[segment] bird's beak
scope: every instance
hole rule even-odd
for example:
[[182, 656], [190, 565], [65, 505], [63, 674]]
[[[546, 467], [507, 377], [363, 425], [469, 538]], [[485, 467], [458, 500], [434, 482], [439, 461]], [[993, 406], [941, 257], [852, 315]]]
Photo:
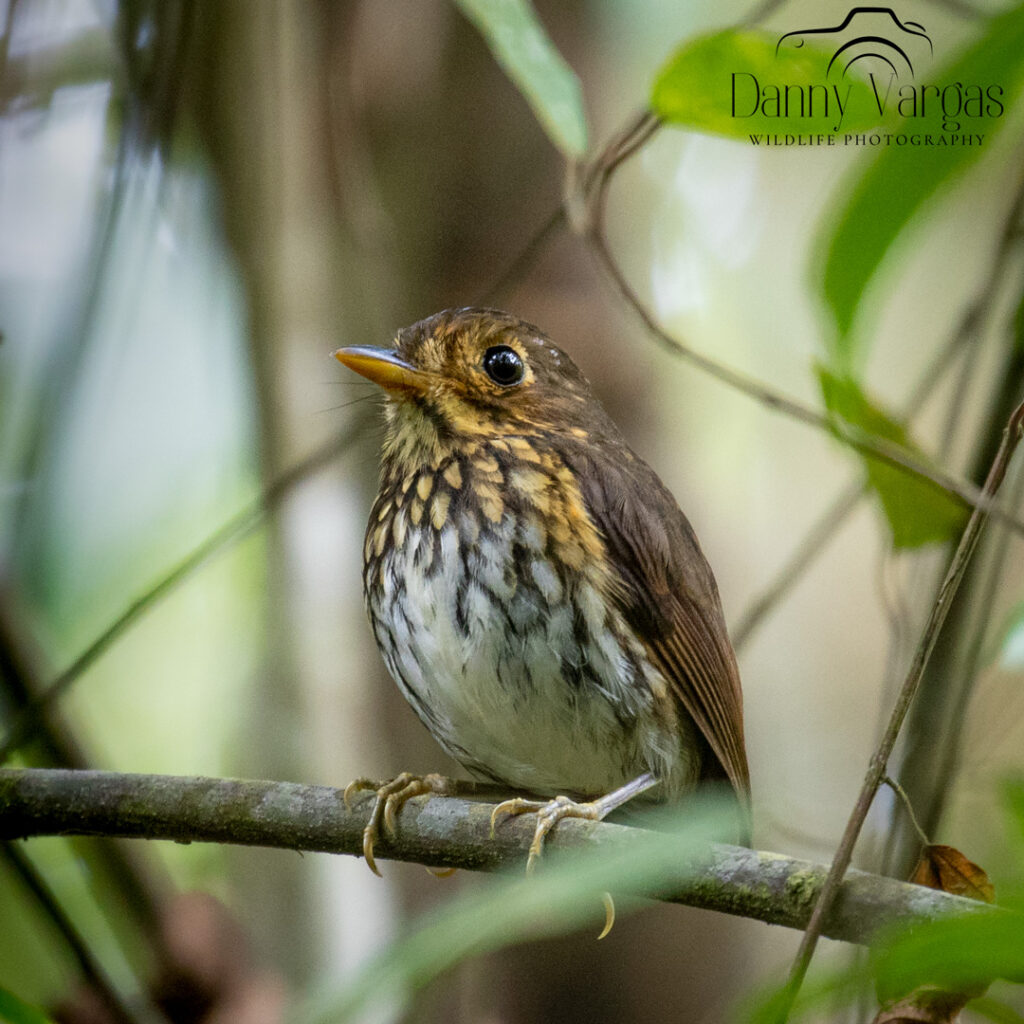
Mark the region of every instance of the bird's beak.
[[343, 364], [388, 391], [409, 392], [425, 392], [430, 380], [431, 375], [414, 367], [405, 361], [392, 349], [365, 346], [344, 347], [333, 353], [334, 357]]

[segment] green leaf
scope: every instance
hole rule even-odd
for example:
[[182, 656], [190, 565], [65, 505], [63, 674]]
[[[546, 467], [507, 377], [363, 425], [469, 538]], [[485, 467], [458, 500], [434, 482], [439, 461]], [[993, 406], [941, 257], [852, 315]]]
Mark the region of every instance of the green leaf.
[[7, 990], [0, 987], [0, 1024], [52, 1024], [51, 1020], [40, 1010], [26, 1003]]
[[[960, 132], [985, 136], [983, 145], [883, 145], [868, 156], [837, 215], [829, 221], [821, 244], [823, 271], [818, 286], [839, 332], [833, 342], [832, 362], [847, 369], [865, 354], [856, 350], [851, 333], [867, 288], [896, 238], [930, 197], [983, 155], [991, 146], [992, 137], [1012, 118], [1006, 112], [1001, 115], [963, 118]], [[999, 86], [1003, 91], [999, 101], [1008, 112], [1024, 81], [1024, 4], [989, 21], [983, 34], [946, 68], [916, 87], [934, 83], [938, 86]], [[945, 131], [940, 107], [926, 107], [926, 116], [888, 121], [884, 130], [947, 138], [952, 133]]]
[[[793, 1021], [826, 1019], [819, 1016], [810, 1017], [811, 1013], [819, 1010], [827, 1003], [833, 1011], [845, 1003], [851, 1005], [871, 979], [866, 961], [849, 962], [845, 969], [813, 972], [804, 982], [786, 1019]], [[785, 1009], [789, 1007], [792, 997], [788, 983], [768, 982], [756, 987], [740, 1001], [739, 1012], [734, 1019], [750, 1024], [778, 1024]]]
[[[727, 30], [695, 38], [687, 42], [663, 67], [655, 79], [650, 102], [653, 111], [666, 122], [684, 127], [743, 140], [755, 133], [831, 133], [838, 130], [857, 131], [878, 122], [879, 116], [869, 87], [860, 80], [847, 81], [841, 89], [850, 89], [841, 115], [830, 92], [822, 90], [831, 53], [808, 44], [797, 50], [782, 49], [776, 56], [777, 37], [761, 32]], [[768, 116], [760, 103], [755, 111], [754, 94], [778, 82], [805, 90], [816, 86], [818, 101], [813, 117]], [[821, 103], [829, 96], [827, 114]]]
[[885, 998], [887, 994], [908, 992], [920, 986], [934, 984], [951, 991], [970, 991], [973, 987], [986, 985], [997, 978], [1024, 983], [1024, 917], [1011, 911], [934, 922], [903, 934], [883, 945], [876, 955], [875, 962], [880, 996]]
[[587, 129], [580, 84], [577, 77], [561, 56], [546, 33], [529, 0], [455, 0], [456, 5], [483, 35], [493, 55], [526, 99], [551, 141], [569, 158], [581, 158], [587, 150]]
[[[892, 533], [893, 544], [897, 549], [916, 548], [926, 544], [944, 542], [963, 529], [967, 513], [959, 504], [933, 485], [878, 459], [863, 456], [867, 481], [878, 497]], [[895, 443], [923, 458], [903, 425], [872, 403], [852, 378], [835, 374], [820, 366], [818, 374], [826, 406], [831, 414], [875, 436]]]
[[[996, 978], [1024, 981], [1024, 918], [1011, 910], [925, 923], [878, 939], [870, 961], [854, 962], [838, 970], [825, 970], [809, 978], [799, 993], [789, 1020], [819, 1020], [826, 1005], [833, 1009], [842, 1004], [852, 1005], [868, 981], [875, 980], [880, 1000], [884, 1002], [924, 986], [933, 986], [949, 992], [979, 993]], [[788, 985], [773, 984], [762, 989], [749, 999], [741, 1019], [751, 1024], [778, 1024], [781, 1008], [789, 1002]]]
[[687, 801], [686, 806], [645, 816], [643, 829], [634, 829], [629, 843], [608, 842], [574, 855], [553, 856], [535, 875], [523, 876], [521, 867], [461, 893], [446, 906], [424, 917], [418, 926], [380, 952], [361, 969], [341, 993], [318, 998], [298, 1012], [295, 1019], [320, 1024], [368, 1019], [373, 1008], [419, 989], [459, 962], [532, 936], [559, 934], [592, 920], [596, 926], [604, 915], [600, 897], [603, 891], [614, 891], [617, 913], [637, 907], [636, 895], [653, 895], [679, 885], [700, 872], [701, 856], [710, 841], [723, 838], [735, 830], [735, 803], [707, 796]]

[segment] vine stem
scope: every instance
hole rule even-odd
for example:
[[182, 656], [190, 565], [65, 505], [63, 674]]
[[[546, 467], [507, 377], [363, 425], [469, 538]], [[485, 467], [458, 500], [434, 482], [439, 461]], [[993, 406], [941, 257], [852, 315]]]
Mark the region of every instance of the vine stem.
[[[927, 664], [977, 543], [987, 517], [985, 507], [976, 507], [965, 529], [943, 582], [883, 735], [870, 761], [862, 788], [816, 902], [793, 963], [777, 1019], [782, 1024], [786, 1021], [806, 974], [827, 916], [834, 904], [871, 805], [886, 776], [888, 762], [909, 709], [919, 688]], [[989, 499], [998, 491], [1014, 453], [1024, 433], [1024, 403], [1020, 403], [1010, 417], [999, 449], [989, 471], [982, 493]]]
[[856, 451], [918, 478], [972, 511], [982, 510], [1024, 537], [1024, 523], [1008, 510], [995, 505], [990, 496], [971, 482], [944, 471], [910, 449], [869, 432], [828, 413], [819, 411], [773, 388], [698, 351], [669, 333], [661, 326], [630, 283], [613, 253], [605, 232], [605, 211], [609, 187], [613, 176], [620, 166], [648, 143], [663, 124], [652, 112], [644, 112], [631, 121], [603, 150], [583, 176], [585, 213], [577, 227], [620, 297], [639, 319], [650, 336], [670, 352], [723, 383], [751, 397], [766, 407], [829, 434]]

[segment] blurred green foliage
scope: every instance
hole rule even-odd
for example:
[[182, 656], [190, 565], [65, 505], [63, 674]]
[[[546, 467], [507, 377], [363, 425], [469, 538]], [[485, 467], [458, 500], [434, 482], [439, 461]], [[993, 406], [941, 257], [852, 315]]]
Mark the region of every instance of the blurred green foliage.
[[0, 1024], [52, 1024], [49, 1018], [39, 1010], [22, 1001], [5, 989], [0, 988]]
[[[828, 413], [920, 455], [907, 429], [868, 394], [862, 377], [870, 348], [864, 313], [869, 289], [889, 284], [883, 272], [895, 246], [938, 193], [984, 155], [997, 131], [1020, 120], [1013, 105], [1024, 82], [1024, 5], [989, 20], [975, 40], [934, 79], [940, 85], [998, 82], [1004, 90], [1005, 115], [973, 119], [969, 130], [986, 132], [986, 146], [882, 147], [865, 159], [820, 225], [814, 285], [828, 315], [824, 364], [817, 373]], [[205, 591], [166, 606], [164, 626], [189, 640], [155, 666], [145, 625], [110, 656], [114, 671], [89, 683], [88, 696], [73, 695], [66, 708], [101, 749], [116, 745], [137, 769], [172, 772], [178, 762], [216, 772], [223, 752], [203, 729], [232, 718], [244, 700], [240, 682], [250, 671], [264, 552], [253, 542], [208, 577]], [[537, 877], [488, 880], [427, 918], [373, 959], [341, 993], [322, 997], [305, 1009], [322, 1021], [359, 1019], [377, 999], [418, 990], [462, 960], [535, 935], [563, 932], [600, 916], [599, 894], [605, 889], [648, 895], [689, 877], [694, 847], [715, 835], [716, 811], [697, 816], [689, 804], [684, 832], [651, 835], [649, 855], [641, 859], [609, 850], [545, 865]], [[821, 82], [824, 50], [776, 51], [773, 35], [732, 30], [697, 36], [685, 42], [657, 74], [649, 97], [653, 112], [673, 125], [734, 139], [797, 128], [782, 117], [730, 115], [730, 77], [734, 70], [803, 87]], [[806, 1010], [851, 993], [866, 977], [878, 978], [885, 991], [899, 992], [927, 980], [960, 987], [982, 983], [995, 974], [1024, 981], [1024, 932], [1017, 917], [988, 917], [942, 924], [890, 939], [868, 966], [830, 976], [808, 988], [801, 1004]], [[571, 161], [587, 152], [587, 125], [580, 83], [549, 38], [528, 0], [454, 0], [527, 100], [551, 141]], [[150, 567], [197, 539], [181, 532], [181, 505], [160, 519], [144, 508], [128, 514], [145, 536], [125, 557], [126, 525], [99, 517], [102, 558], [82, 558], [78, 575], [67, 573], [81, 537], [59, 516], [37, 585], [63, 612], [86, 596], [102, 621], [126, 577], [147, 580]], [[964, 510], [934, 488], [876, 459], [863, 464], [898, 549], [948, 540], [964, 523]], [[93, 935], [105, 929], [77, 874], [78, 868], [57, 840], [39, 846], [40, 857]], [[249, 494], [254, 468], [234, 449], [199, 520]], [[163, 851], [180, 881], [216, 889], [221, 851], [205, 846], [203, 858], [176, 848]], [[1006, 827], [1014, 837], [1020, 891], [1024, 891], [1024, 785], [1008, 789]], [[863, 131], [877, 122], [868, 85], [853, 80], [843, 131]], [[0, 989], [0, 1018], [18, 1024], [46, 1022], [39, 1013]], [[53, 638], [52, 649], [69, 655], [95, 624], [86, 619]], [[135, 729], [138, 711], [124, 680], [145, 680], [150, 732]], [[0, 943], [36, 948], [39, 933], [22, 922], [0, 931]], [[1023, 604], [1007, 628], [1004, 652], [1024, 650]], [[209, 410], [187, 407], [180, 422], [205, 439]], [[159, 354], [188, 352], [187, 322], [156, 348]], [[186, 707], [203, 707], [203, 719], [181, 727], [181, 687], [195, 689]], [[801, 133], [834, 131], [835, 116], [799, 120]], [[26, 989], [46, 987], [59, 968], [52, 961], [26, 981]], [[943, 134], [942, 115], [934, 110], [913, 129]], [[1024, 911], [1012, 879], [1000, 892], [1001, 903]], [[241, 379], [241, 354], [227, 353], [225, 379]], [[109, 381], [99, 381], [93, 397], [108, 416]], [[224, 647], [213, 644], [227, 632], [236, 638], [229, 673]], [[187, 255], [204, 279], [219, 250], [199, 260]], [[66, 488], [55, 489], [54, 507], [82, 499]], [[1016, 345], [1024, 339], [1024, 300], [1015, 314]], [[107, 494], [100, 479], [89, 499], [105, 511]], [[775, 994], [766, 994], [754, 1017], [766, 1020]], [[125, 357], [115, 348], [101, 353], [109, 369]], [[222, 602], [219, 617], [203, 616], [202, 604]], [[13, 383], [0, 376], [0, 401], [6, 402]], [[228, 682], [215, 691], [201, 689], [214, 675]], [[156, 325], [143, 325], [136, 333], [156, 337]], [[108, 482], [123, 469], [113, 457]], [[106, 936], [95, 940], [109, 950], [118, 944]], [[82, 431], [92, 445], [104, 435]], [[116, 566], [106, 555], [109, 550], [124, 559]], [[892, 131], [895, 122], [884, 121], [878, 131]], [[176, 281], [151, 284], [167, 291]], [[238, 409], [238, 397], [221, 405]]]
[[526, 877], [520, 869], [482, 883], [430, 914], [367, 963], [338, 995], [323, 995], [314, 1006], [302, 1008], [295, 1020], [325, 1024], [360, 1021], [401, 993], [411, 995], [460, 962], [526, 939], [564, 933], [592, 921], [596, 932], [602, 915], [602, 892], [613, 892], [618, 914], [639, 907], [638, 897], [651, 897], [679, 886], [700, 872], [700, 855], [710, 842], [727, 840], [735, 830], [735, 805], [730, 798], [710, 796], [688, 800], [684, 806], [645, 814], [644, 825], [641, 848], [631, 842], [627, 848], [612, 844], [569, 855], [549, 855], [537, 872]]
[[[855, 180], [835, 211], [823, 219], [819, 247], [824, 253], [819, 286], [836, 328], [824, 331], [830, 368], [818, 372], [826, 409], [847, 422], [920, 455], [904, 428], [865, 395], [860, 380], [867, 346], [856, 347], [853, 329], [869, 283], [897, 238], [929, 196], [986, 152], [984, 145], [916, 146], [891, 144], [874, 151], [856, 172]], [[813, 116], [765, 116], [763, 104], [750, 116], [737, 116], [736, 74], [744, 75], [770, 90], [776, 82], [801, 93], [824, 82], [831, 52], [814, 46], [778, 50], [774, 34], [728, 30], [699, 37], [684, 44], [656, 76], [650, 100], [653, 111], [672, 125], [743, 140], [755, 132], [808, 134], [837, 132], [836, 114]], [[985, 145], [1013, 117], [1009, 110], [1024, 78], [1024, 5], [993, 19], [979, 38], [935, 77], [938, 90], [952, 84], [984, 90], [992, 82], [1000, 88], [1000, 115], [972, 117], [965, 130], [987, 133]], [[963, 510], [933, 487], [892, 466], [866, 458], [867, 479], [880, 502], [897, 549], [948, 541], [966, 522]], [[903, 122], [894, 112], [882, 117], [873, 87], [853, 78], [842, 121], [842, 132], [857, 133], [877, 125], [876, 134], [909, 132], [946, 136], [944, 111], [936, 102], [912, 121]]]
[[[966, 521], [966, 510], [939, 488], [871, 456], [862, 456], [868, 483], [878, 498], [891, 531], [895, 548], [912, 548], [948, 540], [962, 529]], [[819, 378], [826, 407], [831, 414], [871, 435], [897, 444], [928, 461], [909, 437], [905, 427], [869, 400], [853, 377], [841, 377], [819, 366]]]

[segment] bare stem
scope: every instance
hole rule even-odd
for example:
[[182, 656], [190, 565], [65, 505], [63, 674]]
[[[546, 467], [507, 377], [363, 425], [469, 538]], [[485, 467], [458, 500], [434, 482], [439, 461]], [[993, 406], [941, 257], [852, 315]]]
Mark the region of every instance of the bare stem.
[[901, 803], [916, 834], [922, 846], [928, 846], [931, 842], [921, 825], [914, 811], [912, 803], [904, 788], [895, 780], [886, 774], [882, 781], [893, 791]]
[[479, 301], [477, 305], [488, 306], [494, 303], [498, 297], [509, 290], [525, 276], [556, 231], [565, 224], [565, 207], [560, 204], [545, 219], [508, 266], [486, 291]]
[[[834, 905], [860, 833], [874, 798], [885, 776], [889, 759], [908, 711], [919, 687], [926, 666], [975, 548], [987, 516], [983, 508], [977, 507], [968, 522], [941, 587], [885, 731], [870, 762], [859, 797], [852, 812], [805, 932], [791, 970], [786, 999], [780, 1011], [779, 1020], [784, 1021], [801, 986], [828, 915]], [[989, 498], [997, 492], [1024, 430], [1024, 402], [1013, 413], [1004, 432], [1002, 443], [989, 471], [983, 492]]]
[[916, 477], [948, 495], [964, 506], [991, 516], [1024, 537], [1024, 524], [1009, 511], [996, 506], [990, 497], [972, 483], [932, 466], [906, 448], [870, 434], [862, 429], [804, 405], [773, 389], [688, 347], [663, 330], [643, 304], [624, 276], [601, 233], [590, 236], [592, 247], [628, 305], [632, 308], [648, 330], [663, 346], [709, 374], [754, 398], [769, 408], [784, 412], [792, 418], [832, 434], [845, 444], [868, 457], [874, 458]]
[[732, 632], [733, 647], [738, 651], [743, 647], [757, 627], [808, 568], [829, 540], [846, 520], [866, 492], [866, 484], [858, 482], [847, 488], [837, 496], [806, 535], [785, 565], [775, 578], [747, 608]]
[[[722, 382], [745, 393], [766, 406], [832, 432], [851, 447], [926, 480], [975, 509], [982, 496], [972, 484], [938, 472], [902, 448], [838, 422], [699, 353], [664, 331], [640, 300], [611, 253], [604, 226], [607, 191], [613, 175], [623, 162], [647, 144], [662, 124], [650, 113], [633, 117], [594, 160], [584, 177], [588, 211], [587, 238], [623, 299], [634, 310], [652, 336], [671, 351]], [[965, 311], [952, 337], [928, 368], [907, 403], [907, 416], [911, 416], [921, 407], [956, 354], [977, 331], [1001, 279], [1015, 242], [1019, 239], [1018, 225], [1024, 189], [1019, 190], [1005, 222], [986, 282]], [[777, 602], [799, 578], [857, 504], [865, 489], [844, 491], [827, 510], [770, 587], [746, 612], [735, 632], [735, 644], [740, 647]], [[746, 21], [751, 24], [766, 16], [776, 5], [774, 0], [768, 0], [753, 9]], [[1008, 514], [998, 509], [993, 516], [1005, 522]], [[1019, 534], [1021, 524], [1014, 519], [1012, 524]]]
[[1024, 537], [1024, 524], [1010, 512], [998, 507], [971, 482], [943, 471], [902, 446], [873, 435], [854, 425], [805, 405], [753, 378], [700, 353], [664, 330], [630, 284], [610, 249], [605, 232], [605, 212], [608, 189], [614, 172], [653, 137], [660, 125], [656, 117], [649, 113], [633, 120], [599, 155], [585, 176], [588, 214], [585, 237], [620, 296], [633, 311], [651, 336], [674, 355], [684, 359], [702, 371], [754, 399], [767, 407], [831, 434], [863, 455], [874, 458], [919, 478], [973, 510], [979, 509], [1003, 522]]

